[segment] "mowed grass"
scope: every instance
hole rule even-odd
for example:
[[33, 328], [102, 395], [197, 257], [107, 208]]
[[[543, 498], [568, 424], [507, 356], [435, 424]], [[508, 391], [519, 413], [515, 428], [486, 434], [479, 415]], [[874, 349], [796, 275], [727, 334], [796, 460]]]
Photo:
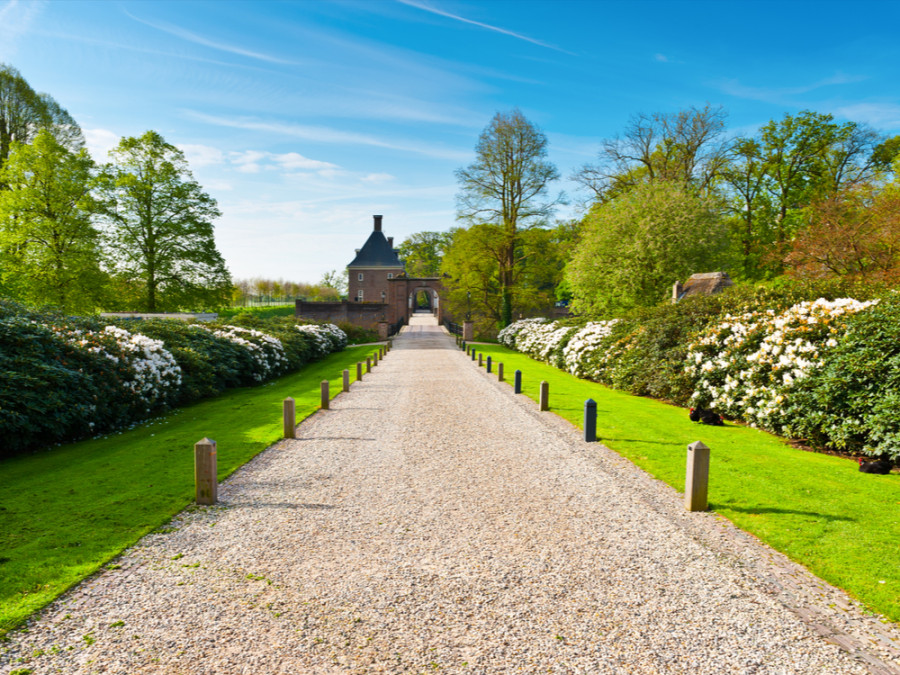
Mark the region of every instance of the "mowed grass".
[[711, 448], [709, 507], [824, 579], [848, 592], [875, 611], [900, 622], [900, 475], [862, 475], [854, 461], [795, 449], [777, 437], [755, 429], [731, 424], [719, 428], [691, 423], [685, 409], [648, 399], [625, 394], [571, 375], [498, 345], [474, 345], [476, 350], [504, 364], [506, 381], [511, 384], [515, 369], [523, 372], [523, 393], [537, 402], [540, 380], [548, 381], [550, 410], [582, 429], [584, 401], [590, 398], [598, 403], [597, 432], [603, 443], [680, 492], [684, 490], [687, 444], [700, 440]]
[[328, 378], [332, 397], [341, 390], [342, 370], [348, 368], [355, 381], [356, 363], [377, 351], [371, 346], [352, 347], [260, 387], [233, 389], [218, 397], [181, 408], [166, 417], [109, 437], [65, 445], [32, 455], [3, 460], [0, 467], [0, 636], [78, 581], [91, 574], [149, 531], [157, 529], [194, 500], [193, 445], [205, 436], [217, 441], [218, 478], [222, 480], [282, 436], [282, 399], [294, 397], [298, 423], [320, 406], [320, 382]]

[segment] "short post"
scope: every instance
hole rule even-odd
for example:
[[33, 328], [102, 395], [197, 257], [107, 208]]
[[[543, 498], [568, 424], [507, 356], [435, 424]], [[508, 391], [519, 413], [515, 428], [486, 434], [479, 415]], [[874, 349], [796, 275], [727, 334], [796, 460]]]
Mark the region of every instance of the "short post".
[[202, 505], [211, 505], [217, 503], [217, 457], [216, 442], [208, 438], [204, 438], [195, 444], [195, 473], [196, 503]]
[[350, 377], [349, 370], [345, 369], [342, 373], [343, 380], [342, 387], [342, 392], [349, 392], [350, 388]]
[[389, 339], [388, 342], [388, 350], [392, 349], [393, 343], [391, 339]]
[[378, 365], [379, 355], [378, 351], [376, 351], [373, 355], [373, 367]]
[[471, 346], [467, 345], [466, 346], [464, 342], [465, 347], [465, 351], [467, 356], [470, 354]]
[[501, 361], [500, 363], [499, 361], [497, 371], [498, 369], [498, 381], [500, 382], [504, 382], [504, 365]]
[[330, 406], [329, 381], [324, 379], [321, 383], [321, 408], [327, 410]]
[[471, 350], [471, 360], [474, 361], [475, 361], [476, 357], [476, 353], [477, 353], [474, 347]]
[[585, 442], [596, 442], [597, 438], [596, 432], [597, 410], [597, 403], [592, 399], [587, 399], [584, 405], [584, 423], [583, 425]]
[[468, 347], [464, 339], [460, 343], [460, 347], [461, 349], [466, 351], [467, 355], [468, 353]]
[[357, 362], [357, 372], [356, 377], [357, 381], [361, 381], [363, 376], [362, 366], [362, 362]]
[[366, 372], [367, 374], [371, 372], [372, 365], [372, 361], [371, 357], [367, 357], [366, 360]]
[[486, 360], [486, 372], [490, 374], [492, 371], [492, 357], [488, 356]]
[[700, 441], [688, 445], [685, 487], [685, 508], [689, 511], [705, 511], [709, 507], [707, 498], [708, 488], [710, 449]]
[[283, 400], [283, 438], [295, 438], [295, 429], [296, 425], [295, 418], [295, 400], [289, 397]]
[[483, 366], [483, 353], [479, 353], [478, 356], [478, 366], [481, 367]]
[[516, 370], [514, 376], [514, 394], [521, 394], [522, 390], [522, 374], [520, 370]]
[[380, 349], [380, 358], [383, 360], [386, 354], [386, 347], [384, 346], [383, 345]]
[[539, 407], [540, 411], [545, 411], [549, 410], [549, 383], [546, 381], [542, 381], [540, 384]]

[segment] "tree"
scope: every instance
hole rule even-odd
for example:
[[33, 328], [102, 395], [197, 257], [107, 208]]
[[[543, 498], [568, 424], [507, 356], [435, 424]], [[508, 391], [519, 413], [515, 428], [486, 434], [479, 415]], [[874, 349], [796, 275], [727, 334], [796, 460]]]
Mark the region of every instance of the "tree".
[[[331, 299], [339, 300], [341, 296], [347, 296], [349, 282], [348, 271], [346, 268], [341, 271], [334, 270], [327, 272], [318, 285], [324, 289], [331, 289], [332, 293], [324, 293]], [[316, 294], [322, 295], [320, 292]]]
[[572, 310], [581, 313], [612, 318], [635, 306], [653, 306], [664, 300], [672, 283], [693, 273], [719, 270], [728, 263], [730, 241], [720, 216], [718, 205], [709, 197], [698, 195], [683, 185], [659, 181], [636, 187], [611, 202], [595, 205], [585, 218], [580, 243], [566, 269], [566, 279], [573, 295]]
[[0, 182], [8, 188], [0, 192], [0, 254], [3, 264], [2, 275], [4, 288], [14, 284], [19, 291], [12, 293], [33, 304], [53, 304], [67, 312], [92, 312], [99, 304], [108, 280], [100, 267], [100, 234], [91, 221], [97, 207], [90, 196], [94, 163], [84, 148], [76, 153], [70, 152], [46, 129], [41, 129], [30, 145], [14, 141], [7, 160], [0, 171]]
[[724, 139], [726, 113], [722, 107], [712, 108], [708, 104], [702, 108], [693, 107], [674, 113], [642, 113], [631, 117], [623, 135], [604, 140], [599, 154], [600, 164], [586, 164], [573, 176], [574, 180], [592, 192], [595, 199], [602, 201], [610, 199], [640, 184], [659, 180], [690, 185], [701, 191], [709, 190], [727, 162], [728, 143]]
[[41, 128], [49, 130], [60, 144], [69, 150], [76, 152], [84, 147], [84, 140], [79, 126], [61, 106], [48, 95], [36, 93], [15, 68], [0, 63], [0, 168], [5, 163], [14, 143], [30, 143]]
[[518, 109], [506, 113], [498, 112], [482, 133], [476, 146], [476, 159], [474, 163], [455, 172], [461, 191], [457, 194], [458, 218], [473, 223], [489, 224], [496, 227], [496, 245], [500, 250], [497, 258], [501, 305], [499, 324], [502, 328], [511, 322], [515, 281], [516, 250], [520, 231], [540, 223], [551, 214], [554, 206], [563, 200], [562, 193], [554, 199], [547, 199], [547, 185], [559, 177], [556, 167], [547, 160], [547, 140], [545, 135], [525, 118]]
[[399, 256], [404, 264], [407, 275], [411, 277], [434, 277], [441, 275], [441, 265], [444, 253], [451, 240], [450, 234], [445, 232], [432, 232], [426, 231], [412, 234], [403, 241], [398, 248]]
[[784, 260], [793, 276], [812, 278], [831, 276], [859, 277], [870, 281], [881, 280], [894, 281], [900, 274], [900, 188], [896, 182], [881, 188], [870, 181], [853, 184], [836, 193], [815, 201], [805, 210], [810, 224], [791, 242], [791, 249]]
[[214, 200], [194, 181], [182, 152], [168, 143], [157, 132], [149, 131], [140, 137], [123, 138], [111, 154], [113, 161], [104, 168], [99, 181], [99, 193], [104, 203], [104, 214], [108, 225], [107, 242], [111, 259], [118, 274], [139, 288], [139, 308], [149, 312], [184, 307], [216, 306], [227, 300], [231, 286], [230, 277], [222, 257], [215, 245], [212, 220], [221, 215]]

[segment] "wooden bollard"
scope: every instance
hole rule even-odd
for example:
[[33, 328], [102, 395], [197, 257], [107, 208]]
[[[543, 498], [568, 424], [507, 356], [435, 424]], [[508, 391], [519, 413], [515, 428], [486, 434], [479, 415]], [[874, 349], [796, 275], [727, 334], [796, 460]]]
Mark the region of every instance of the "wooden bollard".
[[700, 441], [688, 445], [685, 487], [685, 508], [689, 511], [705, 511], [709, 507], [707, 498], [708, 492], [710, 449]]
[[370, 373], [371, 371], [372, 365], [372, 361], [371, 357], [367, 357], [366, 360], [366, 373]]
[[342, 392], [349, 392], [350, 388], [350, 375], [349, 370], [345, 369], [342, 373], [343, 380], [342, 385]]
[[597, 410], [597, 404], [593, 399], [587, 399], [584, 405], [584, 422], [583, 426], [585, 442], [596, 442], [597, 438], [596, 432]]
[[217, 457], [216, 442], [206, 437], [194, 445], [195, 471], [196, 503], [202, 505], [211, 505], [217, 503]]
[[363, 376], [362, 363], [363, 362], [357, 362], [357, 373], [356, 377], [357, 381], [361, 381]]
[[327, 410], [330, 406], [329, 380], [323, 380], [321, 383], [321, 408]]
[[373, 367], [378, 365], [379, 357], [377, 350], [373, 355]]
[[481, 367], [483, 366], [483, 353], [479, 353], [478, 356], [478, 366]]
[[541, 411], [545, 411], [549, 410], [549, 383], [546, 381], [542, 381], [540, 384], [539, 404], [539, 408]]
[[514, 394], [521, 394], [522, 390], [522, 374], [520, 370], [516, 370], [514, 376]]
[[504, 365], [501, 361], [497, 365], [498, 379], [499, 383], [504, 381]]
[[492, 357], [488, 356], [486, 360], [486, 371], [489, 375], [492, 371]]
[[295, 412], [295, 400], [289, 397], [283, 400], [283, 438], [295, 438], [296, 419]]

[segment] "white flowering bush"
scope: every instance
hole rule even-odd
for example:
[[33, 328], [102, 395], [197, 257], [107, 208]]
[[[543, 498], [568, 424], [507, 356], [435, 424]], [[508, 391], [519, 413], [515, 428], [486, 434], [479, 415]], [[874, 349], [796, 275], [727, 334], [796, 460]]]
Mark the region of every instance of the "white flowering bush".
[[341, 350], [346, 347], [348, 338], [346, 333], [335, 325], [330, 324], [304, 324], [296, 325], [296, 330], [305, 335], [311, 338], [315, 358], [321, 358], [332, 352]]
[[590, 322], [575, 331], [562, 351], [563, 361], [562, 367], [570, 373], [580, 378], [596, 380], [598, 375], [598, 367], [601, 361], [606, 355], [605, 343], [608, 343], [613, 328], [619, 321], [614, 319], [609, 321]]
[[254, 329], [230, 325], [226, 325], [213, 332], [215, 336], [228, 340], [245, 348], [253, 359], [256, 366], [252, 375], [255, 381], [260, 382], [285, 372], [288, 367], [288, 362], [282, 342], [277, 338]]
[[724, 320], [704, 330], [688, 348], [685, 372], [694, 382], [693, 403], [713, 409], [730, 417], [744, 420], [756, 426], [780, 432], [786, 430], [795, 416], [805, 412], [792, 406], [791, 395], [796, 385], [822, 366], [828, 350], [836, 346], [847, 325], [847, 318], [873, 306], [878, 301], [862, 302], [847, 298], [831, 301], [821, 299], [799, 303], [780, 313], [769, 311], [724, 316]]
[[[139, 333], [133, 333], [115, 326], [106, 326], [102, 332], [115, 339], [132, 375], [124, 384], [132, 390], [146, 406], [146, 412], [150, 412], [155, 407], [168, 404], [176, 399], [182, 380], [181, 369], [173, 356], [163, 345], [162, 341], [155, 340]], [[109, 354], [104, 354], [110, 358], [115, 358]]]
[[551, 322], [546, 318], [538, 317], [534, 318], [524, 319], [514, 322], [500, 331], [498, 335], [498, 341], [504, 346], [511, 349], [516, 349], [516, 338], [520, 332], [532, 326], [544, 324]]

